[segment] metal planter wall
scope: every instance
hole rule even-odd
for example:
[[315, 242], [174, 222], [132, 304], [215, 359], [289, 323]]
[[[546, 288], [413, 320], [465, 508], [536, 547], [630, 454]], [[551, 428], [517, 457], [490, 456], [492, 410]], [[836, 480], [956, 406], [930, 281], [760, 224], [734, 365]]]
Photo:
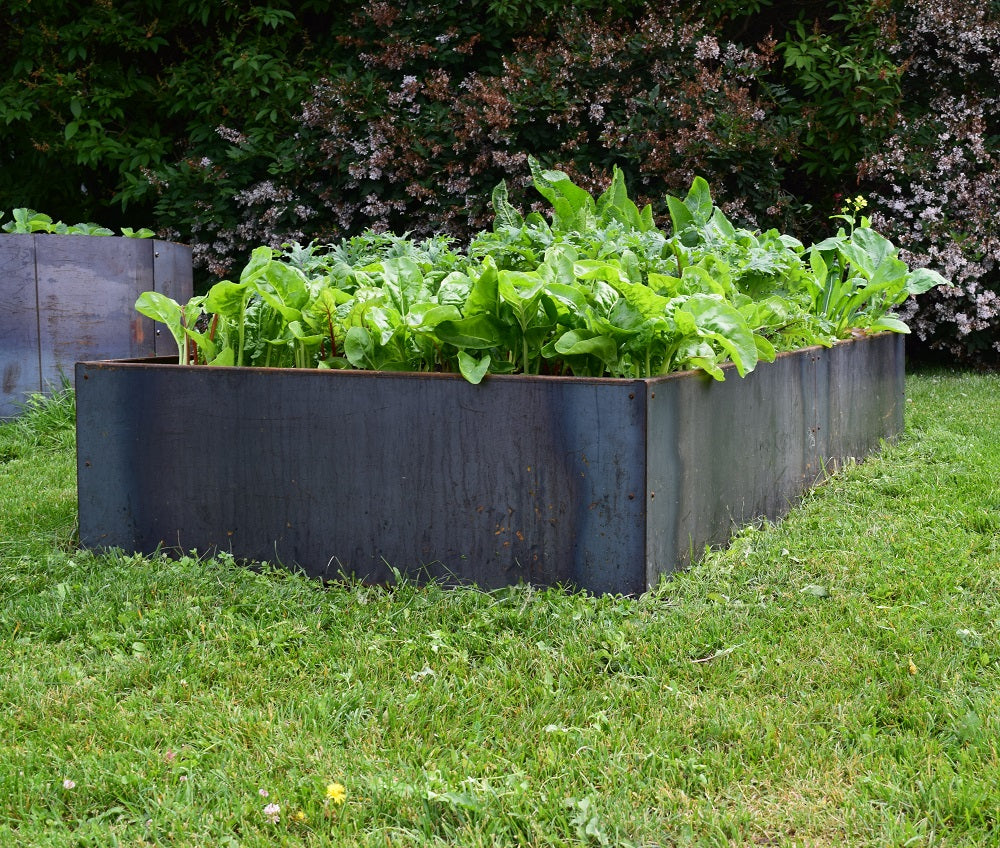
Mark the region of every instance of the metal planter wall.
[[75, 362], [82, 360], [167, 355], [175, 346], [169, 334], [158, 336], [151, 320], [138, 315], [134, 309], [135, 300], [143, 291], [156, 290], [184, 302], [192, 295], [191, 247], [150, 239], [46, 234], [0, 234], [0, 419], [17, 415], [18, 405], [29, 393], [45, 391], [64, 377], [72, 381]]
[[90, 548], [115, 547], [148, 553], [163, 547], [180, 551], [230, 551], [236, 558], [284, 563], [325, 579], [347, 573], [376, 582], [391, 580], [393, 567], [410, 576], [495, 587], [519, 582], [571, 585], [597, 593], [640, 593], [711, 544], [725, 543], [735, 527], [761, 516], [777, 519], [828, 469], [850, 457], [861, 458], [903, 429], [904, 361], [902, 337], [886, 335], [785, 354], [741, 380], [731, 369], [721, 384], [693, 372], [643, 380], [492, 376], [476, 387], [454, 375], [192, 367], [162, 361], [88, 362], [77, 365], [78, 486], [81, 543]]

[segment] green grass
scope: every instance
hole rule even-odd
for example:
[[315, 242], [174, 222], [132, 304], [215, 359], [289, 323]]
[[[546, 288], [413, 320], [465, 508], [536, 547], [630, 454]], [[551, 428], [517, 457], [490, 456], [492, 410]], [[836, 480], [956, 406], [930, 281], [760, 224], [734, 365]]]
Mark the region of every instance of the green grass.
[[[933, 372], [908, 377], [907, 434], [878, 457], [835, 475], [780, 524], [745, 529], [729, 548], [637, 599], [519, 588], [489, 593], [405, 585], [392, 590], [349, 585], [327, 588], [279, 571], [252, 572], [225, 561], [90, 554], [74, 549], [75, 491], [71, 408], [40, 405], [0, 431], [0, 777], [0, 845], [54, 846], [513, 845], [983, 846], [1000, 844], [1000, 594], [1000, 376]], [[326, 803], [323, 792], [332, 780], [348, 790], [343, 806]], [[267, 803], [281, 805], [277, 824], [264, 815]]]

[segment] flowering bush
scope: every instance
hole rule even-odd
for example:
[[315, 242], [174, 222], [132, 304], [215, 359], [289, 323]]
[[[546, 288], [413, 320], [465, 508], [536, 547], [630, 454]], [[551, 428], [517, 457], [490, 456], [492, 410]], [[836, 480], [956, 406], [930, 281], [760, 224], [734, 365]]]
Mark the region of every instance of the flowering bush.
[[[781, 184], [786, 162], [794, 158], [796, 141], [786, 122], [774, 119], [776, 104], [761, 81], [776, 63], [773, 40], [751, 49], [718, 37], [716, 28], [679, 1], [627, 15], [589, 11], [577, 2], [514, 30], [497, 18], [485, 24], [460, 6], [406, 11], [389, 2], [368, 2], [351, 15], [350, 33], [339, 40], [346, 66], [317, 80], [299, 113], [294, 160], [232, 193], [228, 216], [208, 201], [213, 185], [228, 185], [233, 165], [261, 154], [253, 139], [226, 127], [218, 132], [231, 146], [223, 157], [190, 157], [162, 173], [161, 218], [187, 219], [197, 242], [195, 258], [221, 276], [253, 245], [317, 238], [329, 240], [363, 231], [405, 231], [421, 237], [441, 232], [464, 240], [488, 223], [490, 189], [505, 177], [517, 202], [530, 182], [528, 154], [561, 169], [591, 192], [607, 186], [614, 164], [627, 169], [639, 202], [652, 202], [661, 213], [666, 192], [684, 189], [697, 173], [713, 180], [725, 211], [742, 224], [781, 220], [792, 200]], [[194, 208], [173, 206], [171, 198], [195, 196]]]
[[870, 191], [873, 223], [900, 244], [903, 256], [910, 265], [934, 267], [956, 284], [932, 290], [903, 306], [902, 315], [918, 339], [931, 349], [966, 362], [1000, 363], [1000, 242], [997, 219], [1000, 202], [1000, 152], [995, 141], [1000, 133], [1000, 95], [995, 84], [1000, 75], [1000, 21], [989, 5], [962, 0], [942, 4], [936, 0], [904, 0], [895, 52], [906, 63], [904, 107], [894, 131], [880, 151], [863, 161], [860, 172]]

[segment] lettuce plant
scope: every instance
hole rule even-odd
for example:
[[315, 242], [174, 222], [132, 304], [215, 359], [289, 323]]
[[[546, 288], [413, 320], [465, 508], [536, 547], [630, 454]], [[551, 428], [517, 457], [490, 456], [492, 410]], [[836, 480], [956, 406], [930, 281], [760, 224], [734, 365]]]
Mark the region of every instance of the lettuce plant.
[[531, 162], [534, 186], [551, 207], [547, 216], [535, 211], [525, 216], [510, 204], [504, 183], [493, 190], [494, 225], [459, 252], [445, 236], [418, 242], [404, 237], [369, 234], [326, 247], [289, 244], [281, 251], [258, 247], [237, 282], [224, 280], [183, 307], [158, 293], [144, 293], [135, 304], [141, 313], [167, 324], [177, 343], [181, 363], [417, 371], [457, 371], [476, 384], [488, 373], [563, 374], [593, 377], [646, 377], [697, 368], [722, 381], [726, 362], [742, 376], [780, 352], [810, 345], [828, 345], [857, 331], [908, 331], [892, 311], [910, 295], [947, 281], [924, 268], [910, 272], [891, 244], [864, 221], [811, 247], [777, 231], [757, 232], [736, 228], [713, 202], [708, 183], [696, 177], [686, 197], [667, 197], [672, 233], [657, 228], [649, 205], [640, 210], [628, 196], [621, 171], [615, 169], [610, 186], [596, 198], [561, 173]]

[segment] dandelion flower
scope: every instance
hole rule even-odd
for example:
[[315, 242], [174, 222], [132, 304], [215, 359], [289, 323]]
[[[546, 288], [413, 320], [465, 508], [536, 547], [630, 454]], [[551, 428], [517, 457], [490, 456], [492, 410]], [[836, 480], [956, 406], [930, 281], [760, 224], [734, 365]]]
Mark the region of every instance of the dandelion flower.
[[64, 779], [62, 785], [65, 790], [72, 790], [76, 785], [74, 781], [70, 779]]
[[264, 807], [263, 812], [267, 820], [273, 824], [277, 824], [279, 820], [280, 809], [280, 805], [274, 803], [270, 803]]
[[327, 799], [337, 805], [343, 804], [346, 799], [346, 790], [344, 786], [338, 782], [334, 782], [327, 785], [325, 794]]
[[296, 822], [302, 823], [306, 821], [306, 815], [304, 811], [300, 809], [295, 812], [292, 817]]

